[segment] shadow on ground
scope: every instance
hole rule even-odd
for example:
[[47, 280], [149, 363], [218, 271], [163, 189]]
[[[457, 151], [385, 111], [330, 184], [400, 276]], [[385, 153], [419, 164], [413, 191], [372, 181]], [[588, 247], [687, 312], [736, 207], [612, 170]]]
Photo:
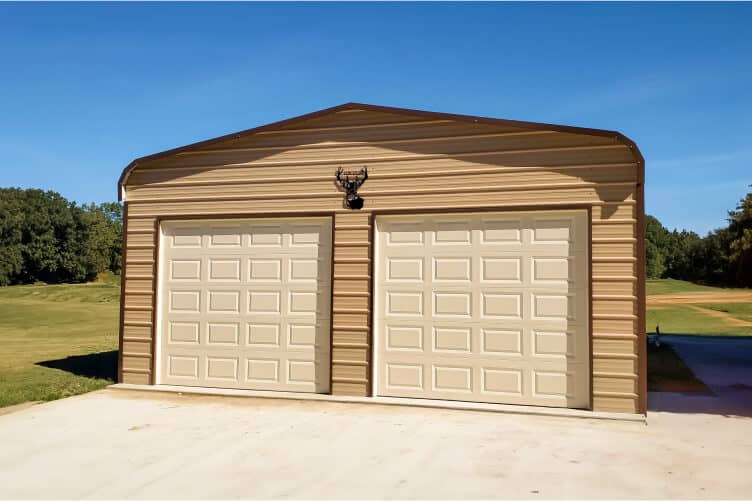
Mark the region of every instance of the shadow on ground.
[[82, 355], [77, 355], [59, 359], [40, 362], [35, 365], [62, 370], [80, 376], [92, 378], [107, 379], [116, 382], [117, 376], [118, 350], [103, 352]]
[[686, 391], [690, 386], [677, 385], [673, 388], [665, 388], [673, 391], [650, 391], [648, 397], [648, 410], [687, 413], [695, 413], [747, 417], [752, 417], [752, 337], [713, 337], [709, 336], [661, 335], [661, 342], [667, 344], [691, 372], [684, 377], [696, 377], [707, 389], [691, 388], [696, 391]]

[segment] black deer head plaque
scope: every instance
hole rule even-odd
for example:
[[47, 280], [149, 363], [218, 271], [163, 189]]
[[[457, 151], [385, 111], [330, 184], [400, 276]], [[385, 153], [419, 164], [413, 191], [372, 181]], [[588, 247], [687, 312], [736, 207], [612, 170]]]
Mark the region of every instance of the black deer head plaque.
[[363, 167], [360, 171], [346, 171], [339, 167], [336, 172], [336, 180], [339, 185], [345, 192], [345, 197], [343, 201], [343, 207], [350, 209], [362, 209], [364, 202], [357, 192], [358, 188], [368, 179], [367, 167]]

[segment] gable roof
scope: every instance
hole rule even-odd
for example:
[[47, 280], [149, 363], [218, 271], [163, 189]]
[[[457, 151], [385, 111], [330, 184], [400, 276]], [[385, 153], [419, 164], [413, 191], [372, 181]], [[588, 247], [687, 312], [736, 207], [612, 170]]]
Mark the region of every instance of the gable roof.
[[279, 129], [297, 123], [348, 110], [359, 110], [422, 117], [438, 120], [453, 120], [461, 122], [508, 126], [534, 130], [549, 130], [568, 133], [607, 137], [612, 137], [630, 148], [640, 168], [644, 165], [644, 159], [636, 143], [618, 131], [522, 121], [436, 112], [352, 102], [344, 104], [241, 131], [167, 150], [135, 159], [123, 170], [118, 181], [118, 200], [122, 200], [123, 186], [130, 172], [141, 163], [212, 145], [220, 142], [252, 135], [260, 132]]

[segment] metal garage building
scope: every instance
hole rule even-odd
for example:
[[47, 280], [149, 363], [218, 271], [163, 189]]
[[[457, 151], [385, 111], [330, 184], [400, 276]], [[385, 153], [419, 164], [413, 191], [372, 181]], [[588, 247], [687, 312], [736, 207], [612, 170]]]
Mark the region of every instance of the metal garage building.
[[618, 132], [429, 112], [352, 103], [137, 159], [124, 170], [118, 185], [125, 207], [125, 250], [121, 308], [120, 382], [516, 404], [641, 413], [646, 410], [646, 365], [644, 319], [644, 161], [635, 144]]

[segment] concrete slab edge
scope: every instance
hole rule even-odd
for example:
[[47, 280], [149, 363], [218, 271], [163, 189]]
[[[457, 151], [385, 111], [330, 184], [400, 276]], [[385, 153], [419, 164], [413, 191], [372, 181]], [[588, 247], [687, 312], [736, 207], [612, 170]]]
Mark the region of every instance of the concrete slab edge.
[[5, 407], [0, 408], [0, 416], [10, 414], [24, 410], [45, 402], [41, 401], [28, 401], [30, 402], [25, 402]]
[[566, 417], [587, 419], [611, 420], [647, 423], [646, 415], [640, 414], [635, 414], [591, 411], [587, 410], [484, 403], [386, 397], [362, 397], [268, 391], [212, 388], [165, 385], [144, 385], [119, 383], [108, 387], [114, 389], [169, 393], [180, 393], [201, 395], [262, 398], [271, 398], [293, 400], [304, 400], [349, 403], [374, 404], [459, 410], [465, 410], [554, 417]]

